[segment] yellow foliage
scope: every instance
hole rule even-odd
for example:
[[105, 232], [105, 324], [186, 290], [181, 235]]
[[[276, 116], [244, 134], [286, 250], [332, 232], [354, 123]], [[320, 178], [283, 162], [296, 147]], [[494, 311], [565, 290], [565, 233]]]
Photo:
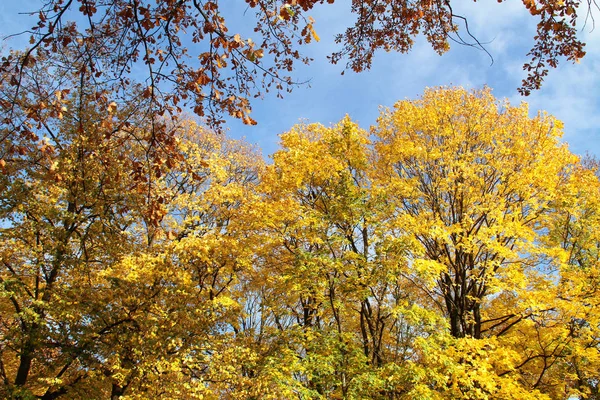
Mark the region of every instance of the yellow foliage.
[[[514, 107], [493, 98], [490, 90], [468, 91], [458, 88], [428, 89], [420, 100], [398, 102], [392, 110], [385, 110], [370, 134], [346, 116], [336, 125], [300, 124], [281, 136], [281, 148], [267, 166], [250, 146], [208, 131], [190, 120], [163, 121], [175, 133], [173, 158], [148, 157], [150, 144], [117, 130], [107, 140], [105, 130], [126, 108], [112, 106], [109, 121], [91, 105], [82, 131], [71, 113], [73, 99], [64, 96], [65, 110], [55, 131], [62, 136], [44, 139], [38, 150], [3, 164], [0, 243], [0, 374], [6, 384], [0, 393], [6, 397], [172, 399], [529, 399], [595, 398], [598, 394], [599, 346], [600, 190], [597, 162], [577, 160], [560, 141], [562, 124], [544, 113], [530, 119], [526, 105]], [[149, 129], [141, 120], [134, 128], [139, 138]]]

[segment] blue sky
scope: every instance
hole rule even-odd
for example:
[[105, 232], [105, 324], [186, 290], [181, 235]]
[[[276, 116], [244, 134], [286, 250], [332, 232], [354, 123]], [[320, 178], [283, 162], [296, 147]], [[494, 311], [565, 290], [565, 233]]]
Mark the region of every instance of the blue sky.
[[[521, 67], [528, 59], [525, 55], [532, 46], [536, 20], [531, 17], [519, 0], [508, 0], [500, 4], [493, 0], [477, 2], [466, 0], [453, 1], [454, 11], [468, 18], [470, 30], [486, 47], [493, 57], [493, 65], [487, 53], [469, 47], [452, 44], [450, 51], [439, 57], [422, 38], [418, 38], [413, 49], [409, 54], [383, 53], [376, 54], [372, 69], [358, 74], [348, 70], [342, 77], [343, 65], [330, 65], [325, 57], [337, 48], [333, 41], [334, 35], [341, 32], [351, 23], [350, 2], [338, 0], [335, 5], [318, 5], [310, 14], [316, 20], [315, 28], [322, 40], [302, 47], [305, 54], [315, 59], [310, 66], [299, 68], [295, 73], [298, 80], [310, 79], [310, 85], [297, 88], [282, 99], [277, 99], [274, 94], [267, 94], [264, 99], [256, 99], [253, 103], [253, 116], [258, 122], [258, 126], [246, 126], [235, 120], [229, 122], [229, 136], [246, 137], [247, 141], [257, 144], [266, 156], [277, 149], [278, 135], [302, 119], [327, 125], [334, 123], [348, 114], [366, 129], [376, 121], [380, 106], [390, 107], [398, 100], [417, 98], [425, 88], [442, 85], [459, 85], [469, 88], [491, 87], [496, 97], [508, 98], [514, 105], [526, 100], [533, 116], [538, 110], [545, 110], [565, 122], [564, 139], [575, 153], [582, 154], [589, 152], [600, 157], [600, 79], [600, 28], [593, 30], [591, 20], [586, 27], [580, 27], [580, 35], [585, 39], [587, 55], [579, 64], [574, 65], [565, 61], [555, 70], [551, 71], [541, 90], [524, 99], [516, 91], [525, 74]], [[0, 35], [4, 36], [31, 27], [36, 20], [17, 13], [37, 9], [38, 0], [22, 0], [17, 3], [3, 1], [0, 5]], [[18, 47], [26, 44], [26, 37], [5, 42], [4, 47]], [[236, 19], [229, 21], [230, 31], [235, 31]]]

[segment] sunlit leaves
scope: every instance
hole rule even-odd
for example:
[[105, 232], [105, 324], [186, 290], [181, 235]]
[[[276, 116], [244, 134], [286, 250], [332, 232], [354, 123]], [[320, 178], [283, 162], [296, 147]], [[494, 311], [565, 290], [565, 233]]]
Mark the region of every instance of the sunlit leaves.
[[281, 136], [281, 148], [265, 166], [253, 148], [215, 133], [188, 119], [160, 120], [163, 130], [174, 132], [170, 159], [154, 150], [151, 122], [118, 123], [134, 104], [80, 101], [87, 93], [54, 95], [65, 109], [30, 151], [5, 149], [2, 180], [0, 248], [0, 351], [4, 397], [89, 398], [89, 393], [111, 398], [270, 399], [531, 399], [596, 398], [599, 365], [598, 268], [600, 241], [596, 228], [600, 211], [597, 161], [579, 161], [560, 141], [562, 124], [546, 114], [529, 117], [527, 107], [496, 101], [488, 90], [468, 91], [458, 88], [428, 89], [420, 100], [398, 102], [393, 110], [385, 110], [369, 134], [347, 116], [335, 125], [299, 124]]
[[415, 253], [415, 272], [427, 281], [433, 278], [419, 268], [423, 258], [446, 266], [438, 276], [437, 291], [443, 296], [455, 335], [480, 335], [480, 308], [485, 297], [506, 290], [510, 291], [527, 288], [527, 270], [536, 264], [529, 256], [536, 254], [537, 237], [541, 232], [544, 216], [549, 209], [575, 158], [558, 144], [561, 124], [544, 115], [529, 119], [526, 106], [515, 108], [495, 102], [488, 89], [474, 94], [460, 89], [428, 90], [420, 101], [397, 103], [394, 110], [383, 114], [374, 133], [382, 140], [376, 145], [381, 161], [380, 184], [389, 188], [389, 197], [398, 209], [397, 224], [406, 225], [405, 231], [420, 242], [422, 253]]
[[[203, 386], [189, 384], [211, 364], [200, 356], [228, 345], [227, 336], [219, 340], [224, 322], [232, 321], [240, 308], [232, 289], [238, 282], [238, 274], [249, 266], [247, 247], [230, 230], [240, 226], [236, 213], [241, 199], [249, 194], [260, 165], [250, 148], [206, 131], [193, 122], [163, 122], [178, 133], [177, 151], [182, 157], [169, 160], [148, 156], [149, 142], [142, 139], [149, 125], [121, 125], [121, 129], [104, 124], [104, 110], [82, 105], [78, 114], [67, 114], [58, 125], [48, 126], [49, 136], [43, 143], [53, 150], [24, 153], [20, 159], [9, 159], [4, 179], [2, 214], [2, 310], [6, 317], [2, 329], [2, 362], [7, 396], [23, 392], [49, 397], [87, 390], [119, 397], [127, 392], [133, 398], [146, 398], [150, 393], [173, 398], [195, 398], [206, 391]], [[68, 99], [68, 106], [75, 107], [78, 97]], [[112, 114], [120, 111], [109, 104]]]

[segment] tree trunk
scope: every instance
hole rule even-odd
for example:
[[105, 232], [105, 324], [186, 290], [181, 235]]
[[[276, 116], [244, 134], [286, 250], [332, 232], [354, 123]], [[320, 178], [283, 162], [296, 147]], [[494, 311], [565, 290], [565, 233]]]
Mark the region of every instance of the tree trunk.
[[120, 397], [124, 395], [127, 386], [121, 386], [113, 382], [112, 386], [110, 399], [112, 400], [116, 400], [120, 399]]

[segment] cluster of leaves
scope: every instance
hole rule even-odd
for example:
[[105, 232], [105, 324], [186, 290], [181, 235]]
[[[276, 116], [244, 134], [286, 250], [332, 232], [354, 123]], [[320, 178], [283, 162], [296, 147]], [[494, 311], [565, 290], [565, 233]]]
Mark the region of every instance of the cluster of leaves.
[[[19, 87], [22, 78], [40, 57], [38, 50], [70, 54], [76, 49], [77, 68], [93, 75], [96, 81], [113, 82], [114, 87], [127, 92], [132, 84], [141, 85], [140, 95], [152, 104], [154, 115], [171, 114], [171, 118], [179, 114], [182, 108], [191, 109], [213, 128], [219, 128], [224, 122], [223, 115], [230, 115], [248, 124], [256, 123], [250, 116], [250, 100], [274, 89], [279, 96], [301, 82], [294, 81], [292, 73], [296, 64], [311, 62], [297, 50], [302, 45], [319, 39], [313, 26], [315, 21], [308, 14], [317, 7], [323, 5], [324, 0], [248, 0], [237, 9], [215, 0], [47, 0], [31, 15], [37, 18], [35, 25], [25, 33], [29, 35], [32, 46], [26, 53], [7, 56], [0, 67], [3, 74], [16, 72], [16, 76], [6, 83]], [[379, 50], [409, 52], [418, 34], [423, 34], [436, 52], [441, 54], [448, 50], [450, 40], [481, 47], [480, 43], [469, 32], [465, 17], [455, 14], [450, 1], [352, 0], [351, 10], [356, 17], [355, 24], [335, 39], [341, 48], [330, 56], [332, 63], [347, 60], [347, 67], [357, 72], [370, 68], [374, 54]], [[539, 88], [550, 67], [556, 67], [561, 57], [574, 62], [584, 57], [584, 43], [577, 37], [577, 24], [592, 18], [591, 9], [598, 6], [594, 1], [558, 0], [523, 0], [524, 5], [534, 17], [539, 18], [535, 43], [529, 54], [532, 60], [523, 67], [529, 73], [520, 90], [524, 95]], [[12, 114], [16, 97], [0, 104], [6, 114]], [[464, 23], [472, 41], [463, 41], [459, 28]], [[231, 26], [231, 19], [249, 20], [245, 27]], [[37, 99], [40, 107], [46, 100], [42, 97]], [[245, 33], [246, 28], [253, 27], [253, 33]]]
[[[580, 162], [560, 141], [561, 123], [544, 113], [530, 119], [526, 105], [514, 107], [494, 99], [489, 90], [431, 89], [418, 101], [402, 101], [383, 113], [370, 134], [346, 117], [335, 126], [299, 125], [281, 136], [281, 148], [267, 166], [250, 146], [208, 131], [189, 119], [145, 119], [146, 99], [133, 91], [129, 103], [108, 103], [84, 85], [68, 92], [57, 91], [40, 112], [54, 113], [53, 122], [29, 127], [36, 137], [11, 135], [13, 125], [3, 124], [0, 227], [0, 394], [6, 398], [329, 399], [528, 399], [599, 398], [597, 372], [600, 367], [599, 254], [600, 183], [594, 161]], [[174, 137], [168, 157], [156, 150], [153, 123]], [[27, 96], [21, 96], [18, 110], [27, 111]]]

